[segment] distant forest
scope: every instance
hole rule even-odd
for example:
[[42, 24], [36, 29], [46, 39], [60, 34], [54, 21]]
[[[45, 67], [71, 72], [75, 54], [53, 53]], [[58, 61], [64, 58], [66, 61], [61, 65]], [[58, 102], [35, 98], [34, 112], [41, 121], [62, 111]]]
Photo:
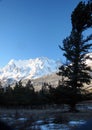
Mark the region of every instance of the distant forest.
[[[27, 86], [23, 86], [21, 81], [20, 81], [17, 83], [16, 83], [14, 88], [12, 88], [9, 86], [8, 86], [5, 91], [1, 86], [0, 89], [0, 107], [13, 108], [28, 108], [35, 109], [44, 108], [57, 105], [57, 106], [59, 105], [66, 104], [70, 105], [70, 102], [72, 102], [71, 97], [69, 97], [69, 91], [64, 90], [64, 87], [62, 92], [62, 88], [60, 86], [60, 80], [57, 87], [55, 88], [49, 84], [47, 83], [43, 83], [41, 90], [37, 91], [35, 91], [34, 87], [30, 80], [29, 80], [26, 85]], [[84, 92], [81, 96], [81, 98], [79, 94], [79, 99], [77, 99], [81, 101], [85, 100], [89, 100], [92, 99], [92, 93], [86, 92]]]

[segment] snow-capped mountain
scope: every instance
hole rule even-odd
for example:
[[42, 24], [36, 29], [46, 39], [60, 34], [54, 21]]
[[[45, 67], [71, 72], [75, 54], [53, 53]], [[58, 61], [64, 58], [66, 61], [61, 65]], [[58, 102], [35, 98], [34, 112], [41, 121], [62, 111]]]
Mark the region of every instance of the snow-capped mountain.
[[[51, 59], [49, 59], [45, 57], [41, 57], [39, 58], [34, 59], [22, 60], [13, 60], [15, 59], [10, 60], [8, 64], [4, 67], [0, 69], [0, 80], [4, 86], [8, 85], [9, 84], [15, 83], [16, 81], [29, 79], [33, 80], [31, 79], [36, 79], [46, 75], [50, 75], [51, 74], [56, 73], [56, 72], [61, 64], [61, 62], [60, 61], [56, 61]], [[86, 64], [90, 66], [92, 69], [92, 53], [88, 53], [90, 54], [87, 54], [87, 56], [89, 55], [91, 59], [86, 59]], [[92, 71], [91, 74], [92, 76]]]
[[13, 83], [15, 80], [15, 82], [20, 80], [23, 79], [33, 79], [38, 78], [42, 76], [50, 74], [57, 71], [58, 68], [60, 64], [60, 62], [52, 60], [53, 59], [49, 59], [45, 57], [43, 57], [39, 58], [26, 60], [13, 60], [15, 59], [10, 60], [10, 61], [6, 66], [1, 69], [0, 70], [0, 80], [4, 82], [7, 82], [7, 84]]

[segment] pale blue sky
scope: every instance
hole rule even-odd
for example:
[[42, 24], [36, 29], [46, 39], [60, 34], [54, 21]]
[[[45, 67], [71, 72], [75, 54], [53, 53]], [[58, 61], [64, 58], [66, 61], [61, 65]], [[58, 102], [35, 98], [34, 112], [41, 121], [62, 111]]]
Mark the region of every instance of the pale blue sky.
[[41, 57], [41, 56], [46, 57], [53, 59], [61, 59], [62, 62], [63, 60], [62, 53], [58, 46], [60, 43], [62, 46], [62, 40], [67, 36], [68, 36], [71, 30], [71, 14], [74, 9], [76, 6], [80, 1], [81, 0], [0, 0], [0, 67], [1, 67], [5, 65], [10, 61], [8, 60], [14, 59], [18, 60], [19, 59], [25, 59]]

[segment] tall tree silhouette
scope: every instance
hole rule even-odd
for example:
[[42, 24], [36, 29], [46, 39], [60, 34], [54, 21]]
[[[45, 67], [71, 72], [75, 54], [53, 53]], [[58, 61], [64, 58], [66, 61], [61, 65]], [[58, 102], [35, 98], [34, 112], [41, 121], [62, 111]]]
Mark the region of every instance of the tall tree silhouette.
[[65, 51], [64, 52], [64, 55], [66, 59], [67, 63], [59, 68], [59, 72], [58, 74], [63, 76], [66, 77], [64, 82], [63, 85], [64, 89], [65, 87], [67, 99], [66, 103], [67, 103], [70, 105], [71, 111], [75, 111], [75, 107], [76, 103], [80, 100], [82, 92], [82, 88], [84, 85], [84, 83], [89, 84], [90, 82], [91, 77], [89, 73], [91, 71], [90, 67], [87, 66], [85, 60], [90, 58], [90, 57], [86, 55], [89, 51], [91, 48], [92, 44], [90, 43], [92, 39], [92, 34], [88, 36], [85, 39], [83, 36], [83, 32], [90, 28], [92, 28], [92, 2], [90, 1], [86, 2], [88, 3], [82, 2], [80, 2], [77, 6], [72, 13], [71, 17], [72, 29], [70, 36], [66, 37], [63, 41], [63, 47], [59, 46], [61, 50]]

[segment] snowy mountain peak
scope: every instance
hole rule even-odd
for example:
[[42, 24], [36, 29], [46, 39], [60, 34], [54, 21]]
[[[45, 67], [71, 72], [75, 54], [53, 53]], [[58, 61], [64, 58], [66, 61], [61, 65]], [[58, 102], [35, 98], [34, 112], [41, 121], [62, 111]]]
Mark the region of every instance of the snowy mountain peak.
[[57, 71], [58, 68], [61, 63], [58, 62], [51, 59], [49, 59], [46, 57], [38, 57], [40, 58], [25, 60], [13, 60], [15, 59], [10, 60], [8, 64], [4, 67], [1, 69], [0, 70], [0, 80], [4, 80], [2, 81], [13, 83], [13, 81], [18, 81], [22, 79], [31, 79], [38, 78], [42, 76], [50, 74]]
[[8, 65], [14, 64], [14, 59], [11, 59], [8, 64], [10, 64]]

